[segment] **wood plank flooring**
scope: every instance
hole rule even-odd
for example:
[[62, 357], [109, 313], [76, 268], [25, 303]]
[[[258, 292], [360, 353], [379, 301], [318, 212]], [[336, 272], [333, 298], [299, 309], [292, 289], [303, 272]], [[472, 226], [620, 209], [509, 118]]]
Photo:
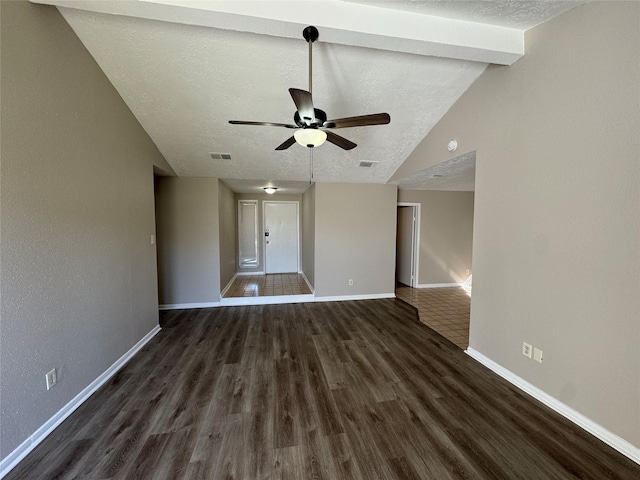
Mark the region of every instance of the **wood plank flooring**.
[[640, 479], [640, 467], [496, 376], [417, 320], [415, 309], [403, 302], [392, 299], [362, 301], [251, 306], [161, 312], [162, 331], [120, 371], [72, 415], [5, 478], [9, 479], [357, 479], [533, 479]]

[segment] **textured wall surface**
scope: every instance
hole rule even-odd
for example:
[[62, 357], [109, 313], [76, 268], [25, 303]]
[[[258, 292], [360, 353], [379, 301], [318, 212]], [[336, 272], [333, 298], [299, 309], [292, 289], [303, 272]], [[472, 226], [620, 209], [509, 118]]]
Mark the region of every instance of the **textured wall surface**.
[[[20, 2], [0, 2], [2, 75], [1, 215], [0, 392], [0, 457], [4, 458], [148, 333], [158, 322], [155, 248], [149, 238], [154, 232], [153, 165], [172, 171], [106, 78], [55, 8]], [[45, 386], [45, 373], [56, 367], [59, 383], [49, 392]]]
[[[315, 187], [315, 295], [320, 296], [393, 294], [395, 289], [396, 198], [397, 190], [395, 185], [362, 184], [332, 184], [318, 183]], [[348, 285], [348, 279], [354, 279], [354, 285]]]
[[461, 283], [467, 278], [466, 269], [471, 269], [472, 257], [474, 192], [465, 192], [398, 190], [398, 202], [421, 203], [419, 265], [418, 284]]
[[[640, 299], [640, 117], [640, 4], [636, 2], [593, 2], [577, 8], [527, 32], [527, 55], [511, 67], [489, 67], [417, 148], [395, 176], [399, 178], [447, 159], [446, 142], [457, 138], [460, 152], [477, 151], [473, 260], [474, 273], [470, 344], [473, 348], [634, 445], [640, 448]], [[544, 350], [544, 364], [535, 363], [520, 353], [523, 340]]]
[[218, 179], [211, 178], [162, 177], [158, 179], [156, 190], [156, 203], [158, 250], [159, 300], [161, 305], [218, 302], [220, 298], [220, 260], [218, 196]]

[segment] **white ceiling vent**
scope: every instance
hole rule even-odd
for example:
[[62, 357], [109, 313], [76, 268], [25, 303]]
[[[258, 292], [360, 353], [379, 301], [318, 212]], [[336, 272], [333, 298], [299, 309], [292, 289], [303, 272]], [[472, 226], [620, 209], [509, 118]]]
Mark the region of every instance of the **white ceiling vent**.
[[231, 160], [232, 158], [230, 153], [214, 153], [210, 152], [210, 155], [212, 159], [217, 160]]
[[360, 167], [369, 168], [373, 166], [377, 163], [379, 162], [375, 161], [361, 161], [359, 164]]

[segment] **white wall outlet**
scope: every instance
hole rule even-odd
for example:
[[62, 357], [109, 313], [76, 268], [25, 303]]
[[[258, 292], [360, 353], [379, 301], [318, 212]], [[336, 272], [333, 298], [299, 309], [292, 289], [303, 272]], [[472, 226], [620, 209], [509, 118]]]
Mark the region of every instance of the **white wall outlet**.
[[465, 272], [468, 277], [470, 273], [470, 269], [468, 267], [465, 271]]
[[150, 237], [150, 244], [153, 245], [154, 245], [156, 241], [156, 237], [155, 234], [151, 234]]
[[56, 370], [54, 367], [54, 369], [47, 373], [46, 376], [46, 384], [47, 390], [50, 390], [57, 382], [57, 377]]
[[534, 360], [540, 363], [544, 362], [543, 361], [543, 352], [541, 349], [535, 348], [534, 349], [533, 356]]
[[354, 284], [354, 280], [353, 279], [349, 279], [348, 281], [348, 285], [351, 286], [355, 285]]
[[532, 357], [532, 349], [533, 351], [532, 345], [525, 342], [523, 342], [522, 347], [522, 354], [527, 357], [530, 358]]

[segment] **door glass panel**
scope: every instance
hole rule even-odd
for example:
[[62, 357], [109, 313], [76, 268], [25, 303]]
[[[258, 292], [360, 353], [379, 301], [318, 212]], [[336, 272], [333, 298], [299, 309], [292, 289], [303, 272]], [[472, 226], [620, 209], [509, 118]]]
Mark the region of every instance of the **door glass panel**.
[[257, 201], [253, 200], [249, 201], [243, 201], [239, 201], [238, 214], [239, 259], [239, 264], [240, 268], [254, 268], [258, 266], [258, 254]]

